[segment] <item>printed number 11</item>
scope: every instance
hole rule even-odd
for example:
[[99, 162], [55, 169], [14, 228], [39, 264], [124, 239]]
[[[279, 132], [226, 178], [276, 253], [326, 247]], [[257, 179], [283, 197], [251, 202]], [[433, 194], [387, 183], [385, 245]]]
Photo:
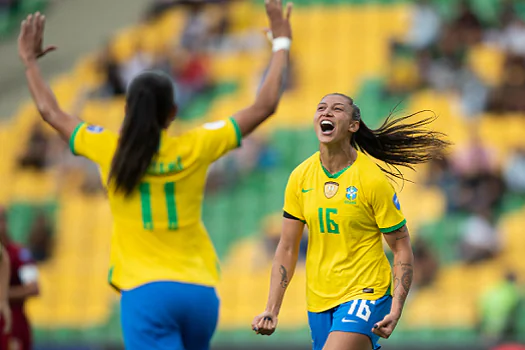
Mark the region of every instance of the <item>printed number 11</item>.
[[[142, 216], [143, 226], [145, 230], [153, 230], [154, 227], [153, 222], [153, 217], [152, 212], [150, 183], [145, 182], [140, 184], [139, 188], [140, 192], [141, 200]], [[164, 184], [164, 191], [167, 209], [168, 219], [168, 226], [169, 230], [174, 230], [178, 229], [178, 219], [175, 198], [175, 182], [169, 182]]]

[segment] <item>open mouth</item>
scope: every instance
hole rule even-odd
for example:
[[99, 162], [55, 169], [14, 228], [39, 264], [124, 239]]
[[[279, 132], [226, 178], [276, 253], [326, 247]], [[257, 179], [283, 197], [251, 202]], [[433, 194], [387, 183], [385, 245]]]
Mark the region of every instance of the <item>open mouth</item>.
[[335, 130], [335, 126], [333, 122], [329, 120], [322, 120], [320, 124], [321, 130], [324, 135], [330, 135]]

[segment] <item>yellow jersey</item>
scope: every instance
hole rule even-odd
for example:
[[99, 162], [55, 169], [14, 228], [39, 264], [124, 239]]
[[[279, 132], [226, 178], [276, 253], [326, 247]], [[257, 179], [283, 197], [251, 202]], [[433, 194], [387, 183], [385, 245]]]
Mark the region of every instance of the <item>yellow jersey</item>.
[[306, 263], [307, 279], [307, 300], [308, 310], [312, 312], [322, 312], [354, 299], [376, 300], [389, 293], [392, 280], [391, 268], [383, 249], [382, 234], [394, 231], [405, 225], [406, 221], [402, 213], [395, 190], [378, 166], [364, 154], [359, 151], [356, 161], [350, 166], [335, 174], [330, 174], [321, 164], [319, 151], [297, 167], [291, 174], [286, 189], [284, 211], [307, 224], [309, 231], [309, 237]]
[[[109, 283], [120, 290], [128, 290], [153, 281], [175, 281], [210, 286], [216, 285], [219, 276], [217, 255], [201, 219], [202, 207], [207, 171], [211, 163], [229, 151], [239, 146], [241, 141], [241, 132], [234, 119], [225, 120], [206, 124], [177, 137], [169, 137], [164, 130], [162, 134], [159, 149], [139, 187], [128, 197], [114, 191], [110, 185], [107, 189], [113, 220], [109, 277]], [[101, 127], [80, 123], [70, 138], [70, 148], [73, 154], [83, 156], [93, 161], [99, 166], [103, 184], [107, 184], [113, 156], [117, 147], [119, 135]]]

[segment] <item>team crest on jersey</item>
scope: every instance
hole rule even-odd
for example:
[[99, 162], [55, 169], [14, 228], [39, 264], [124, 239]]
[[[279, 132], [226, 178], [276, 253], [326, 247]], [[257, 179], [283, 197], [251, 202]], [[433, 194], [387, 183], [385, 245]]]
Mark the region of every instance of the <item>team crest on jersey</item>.
[[94, 125], [90, 125], [85, 129], [88, 131], [92, 133], [101, 133], [103, 130], [103, 128], [99, 126]]
[[355, 186], [351, 186], [346, 189], [346, 196], [347, 200], [344, 202], [347, 204], [355, 204], [358, 202], [356, 202], [358, 194], [358, 190]]
[[328, 198], [329, 199], [335, 196], [338, 191], [339, 185], [338, 183], [334, 182], [326, 182], [324, 186], [324, 193], [327, 199]]

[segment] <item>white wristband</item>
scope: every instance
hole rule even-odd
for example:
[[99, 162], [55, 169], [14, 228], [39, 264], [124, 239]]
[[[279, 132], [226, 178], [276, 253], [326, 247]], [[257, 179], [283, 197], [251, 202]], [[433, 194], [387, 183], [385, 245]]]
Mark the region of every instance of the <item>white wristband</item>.
[[287, 37], [280, 37], [273, 39], [273, 52], [276, 52], [281, 50], [285, 50], [289, 51], [291, 46], [291, 39]]

